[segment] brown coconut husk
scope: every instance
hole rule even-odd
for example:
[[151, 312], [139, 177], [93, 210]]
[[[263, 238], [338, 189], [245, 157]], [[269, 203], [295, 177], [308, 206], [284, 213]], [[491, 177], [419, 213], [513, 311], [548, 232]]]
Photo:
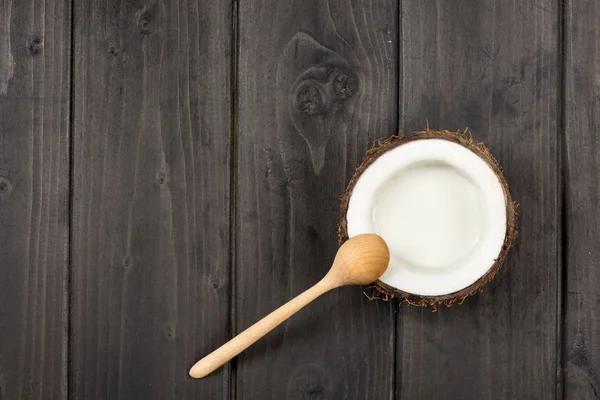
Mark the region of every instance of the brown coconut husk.
[[364, 294], [371, 300], [377, 299], [388, 300], [396, 298], [412, 305], [421, 306], [431, 306], [436, 310], [439, 305], [451, 306], [456, 303], [461, 303], [467, 298], [483, 290], [484, 286], [493, 279], [505, 260], [507, 254], [517, 235], [516, 225], [517, 221], [517, 205], [513, 202], [506, 179], [504, 178], [500, 164], [491, 154], [484, 144], [473, 139], [467, 130], [457, 132], [432, 130], [427, 127], [425, 131], [415, 132], [406, 136], [391, 136], [384, 140], [378, 141], [374, 147], [370, 149], [356, 169], [341, 198], [340, 219], [338, 233], [340, 244], [348, 240], [347, 224], [346, 215], [350, 198], [355, 185], [362, 173], [382, 155], [388, 151], [397, 147], [416, 140], [438, 139], [447, 140], [458, 144], [470, 150], [488, 164], [497, 177], [503, 189], [507, 208], [507, 223], [504, 244], [496, 260], [484, 275], [471, 285], [457, 292], [438, 296], [423, 296], [405, 292], [382, 282], [378, 280], [370, 286], [376, 292], [371, 296]]

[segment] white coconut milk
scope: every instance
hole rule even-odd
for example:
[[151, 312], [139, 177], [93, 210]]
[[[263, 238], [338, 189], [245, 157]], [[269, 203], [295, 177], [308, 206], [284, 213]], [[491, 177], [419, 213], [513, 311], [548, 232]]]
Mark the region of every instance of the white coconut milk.
[[429, 162], [413, 165], [398, 172], [377, 190], [373, 201], [372, 216], [377, 232], [387, 243], [393, 256], [397, 257], [413, 267], [441, 269], [455, 265], [472, 252], [479, 240], [482, 229], [482, 203], [480, 190], [471, 180], [449, 164], [438, 162]]

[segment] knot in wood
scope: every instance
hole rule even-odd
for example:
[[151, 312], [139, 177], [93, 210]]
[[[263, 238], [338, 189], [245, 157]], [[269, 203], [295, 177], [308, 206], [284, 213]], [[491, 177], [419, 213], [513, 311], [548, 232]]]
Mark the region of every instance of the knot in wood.
[[150, 34], [153, 30], [152, 23], [152, 19], [150, 15], [148, 14], [142, 14], [138, 19], [138, 28], [140, 32], [144, 35], [146, 35]]
[[122, 265], [127, 269], [131, 268], [133, 264], [131, 258], [129, 257], [124, 257], [122, 261]]
[[315, 115], [323, 112], [325, 108], [324, 105], [324, 97], [322, 92], [319, 87], [319, 84], [315, 82], [304, 82], [298, 88], [296, 96], [296, 107], [300, 113], [308, 115]]
[[353, 73], [349, 72], [343, 72], [343, 71], [336, 74], [333, 81], [333, 91], [337, 99], [346, 99], [352, 97], [356, 92], [358, 88], [358, 81], [356, 77]]
[[327, 382], [325, 374], [321, 369], [313, 365], [314, 366], [304, 366], [298, 371], [296, 371], [289, 381], [287, 390], [289, 399], [308, 400], [317, 400], [331, 398], [328, 394]]
[[176, 331], [174, 327], [169, 326], [169, 327], [166, 328], [165, 333], [165, 339], [170, 342], [173, 341], [174, 341], [176, 335]]
[[43, 43], [42, 39], [38, 36], [35, 36], [28, 39], [27, 44], [27, 49], [28, 53], [32, 56], [35, 56], [41, 53], [43, 47]]
[[1, 198], [9, 194], [12, 189], [12, 185], [11, 185], [9, 180], [3, 177], [0, 177], [0, 198]]
[[119, 52], [119, 50], [117, 48], [114, 44], [110, 44], [108, 50], [110, 54], [114, 57], [118, 56]]
[[156, 181], [159, 185], [164, 185], [166, 182], [167, 184], [167, 177], [166, 173], [161, 171], [157, 174]]
[[221, 286], [221, 283], [219, 277], [213, 274], [210, 274], [208, 277], [208, 283], [210, 287], [216, 290], [217, 289]]

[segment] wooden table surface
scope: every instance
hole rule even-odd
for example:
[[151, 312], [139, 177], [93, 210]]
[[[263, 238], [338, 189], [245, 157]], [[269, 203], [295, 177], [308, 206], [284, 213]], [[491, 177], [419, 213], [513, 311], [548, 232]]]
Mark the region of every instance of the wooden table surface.
[[[437, 0], [195, 0], [0, 0], [0, 400], [29, 399], [541, 399], [598, 400], [600, 393], [600, 5], [597, 0]], [[427, 120], [432, 128], [455, 129], [468, 127], [475, 138], [486, 143], [503, 166], [520, 210], [519, 236], [505, 266], [483, 292], [459, 305], [434, 311], [395, 302], [369, 301], [358, 286], [326, 294], [221, 370], [200, 381], [186, 374], [193, 362], [277, 306], [316, 282], [327, 270], [336, 250], [339, 198], [356, 165], [377, 138], [424, 128]]]

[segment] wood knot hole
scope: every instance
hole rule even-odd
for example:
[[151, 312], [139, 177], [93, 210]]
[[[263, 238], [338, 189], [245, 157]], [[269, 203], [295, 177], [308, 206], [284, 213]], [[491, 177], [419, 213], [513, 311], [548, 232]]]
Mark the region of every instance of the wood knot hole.
[[3, 177], [0, 177], [0, 198], [5, 196], [9, 194], [10, 193], [12, 189], [12, 185], [11, 185], [9, 180]]
[[356, 77], [352, 73], [340, 72], [334, 77], [333, 83], [333, 91], [337, 99], [347, 99], [351, 97], [355, 94], [358, 89], [358, 81]]
[[144, 35], [148, 35], [149, 34], [153, 31], [152, 24], [152, 19], [150, 15], [146, 14], [142, 14], [138, 19], [138, 28], [140, 32]]
[[41, 53], [43, 47], [43, 43], [42, 39], [38, 36], [34, 36], [27, 40], [27, 49], [28, 53], [32, 56], [35, 56]]
[[322, 371], [312, 368], [308, 368], [297, 372], [292, 377], [288, 384], [288, 399], [309, 400], [314, 400], [331, 398], [328, 395], [328, 391]]
[[109, 53], [114, 57], [118, 56], [119, 52], [117, 48], [113, 45], [110, 45], [109, 48]]
[[133, 264], [131, 258], [129, 257], [124, 257], [122, 261], [122, 263], [123, 267], [127, 269], [131, 268]]
[[325, 109], [324, 93], [319, 86], [320, 84], [316, 82], [310, 82], [306, 81], [299, 85], [296, 96], [296, 107], [300, 113], [308, 115], [316, 115], [322, 113]]
[[167, 327], [167, 329], [165, 331], [165, 339], [168, 341], [173, 341], [175, 338], [175, 328], [173, 327]]
[[210, 274], [208, 277], [208, 283], [210, 287], [216, 290], [217, 289], [221, 286], [220, 278], [213, 274]]
[[168, 180], [167, 177], [166, 173], [161, 171], [161, 172], [158, 173], [156, 177], [156, 183], [160, 185], [162, 185], [166, 184]]

